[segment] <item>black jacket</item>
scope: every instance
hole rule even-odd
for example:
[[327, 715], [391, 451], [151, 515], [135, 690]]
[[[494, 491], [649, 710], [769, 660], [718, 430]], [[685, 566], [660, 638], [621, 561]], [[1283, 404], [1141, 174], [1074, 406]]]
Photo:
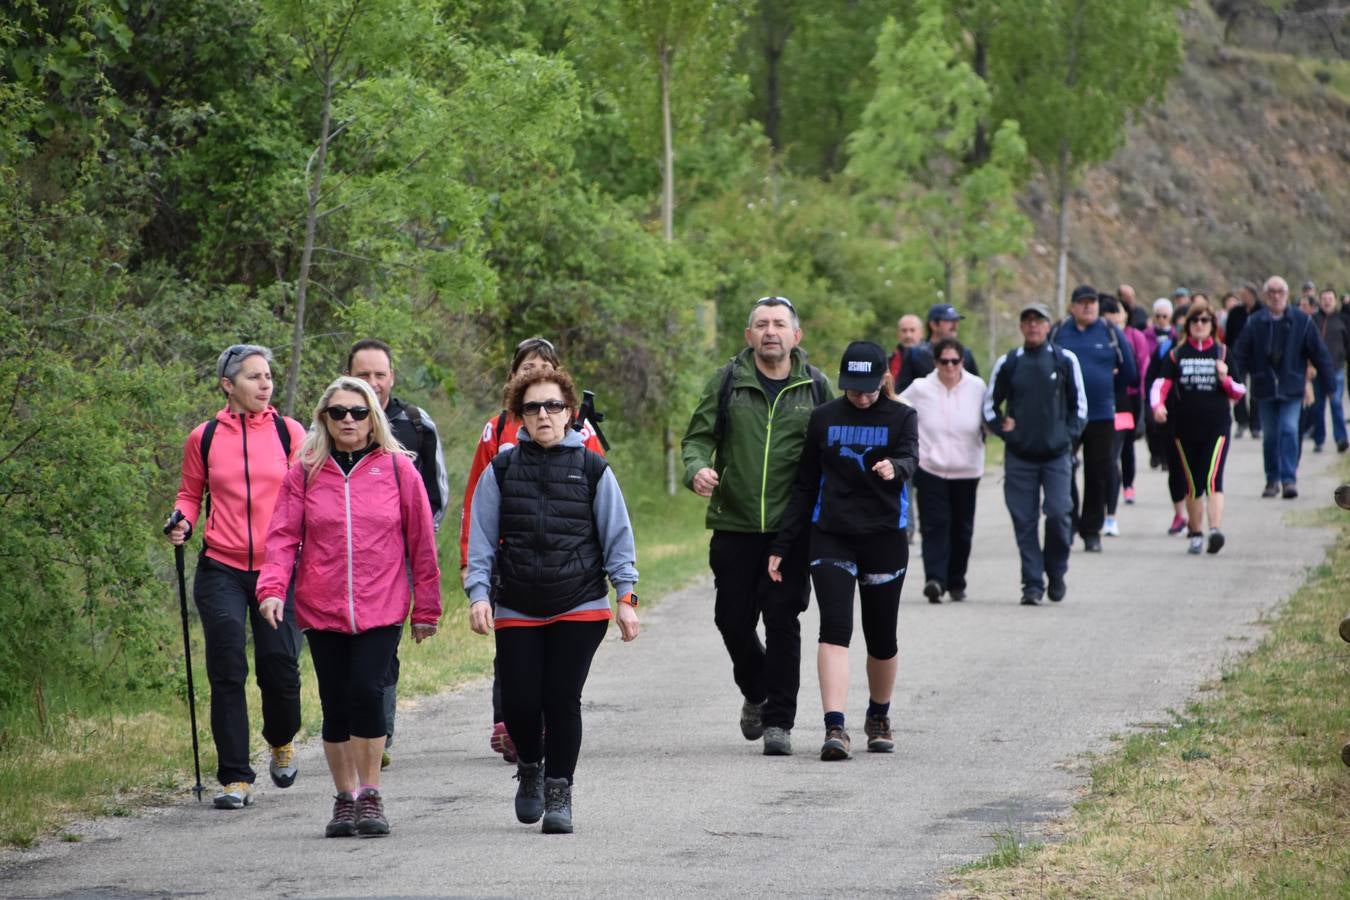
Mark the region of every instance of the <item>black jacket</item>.
[[1290, 305], [1278, 319], [1266, 308], [1249, 319], [1239, 339], [1230, 346], [1232, 376], [1238, 381], [1250, 374], [1252, 386], [1251, 397], [1256, 400], [1278, 399], [1286, 401], [1303, 398], [1306, 382], [1306, 367], [1309, 363], [1315, 367], [1324, 390], [1329, 394], [1335, 389], [1331, 359], [1310, 316]]
[[[1047, 460], [1071, 452], [1087, 421], [1087, 401], [1080, 367], [1074, 354], [1047, 343], [1033, 349], [1016, 348], [998, 359], [994, 367], [985, 399], [985, 420], [992, 432], [1002, 438], [1008, 451], [1024, 459]], [[1006, 418], [1015, 420], [1012, 431], [1003, 430]]]
[[1313, 317], [1313, 322], [1331, 357], [1333, 365], [1338, 370], [1346, 365], [1347, 360], [1350, 356], [1350, 318], [1343, 314], [1338, 310], [1329, 315], [1319, 310]]

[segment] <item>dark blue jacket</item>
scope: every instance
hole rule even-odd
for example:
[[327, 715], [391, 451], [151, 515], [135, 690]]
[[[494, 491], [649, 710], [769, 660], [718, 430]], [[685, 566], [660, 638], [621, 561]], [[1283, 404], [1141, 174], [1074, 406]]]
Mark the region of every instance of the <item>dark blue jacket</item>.
[[[1252, 397], [1256, 400], [1294, 400], [1304, 397], [1307, 365], [1312, 363], [1327, 394], [1335, 392], [1334, 367], [1331, 358], [1314, 325], [1310, 316], [1290, 305], [1280, 319], [1273, 317], [1269, 309], [1263, 309], [1250, 317], [1231, 353], [1232, 376], [1237, 380], [1249, 375], [1252, 383]], [[1276, 341], [1276, 333], [1283, 333], [1284, 341]]]
[[1113, 420], [1115, 415], [1115, 396], [1117, 386], [1126, 387], [1139, 382], [1139, 375], [1131, 344], [1113, 324], [1100, 318], [1081, 331], [1071, 317], [1058, 324], [1050, 335], [1051, 343], [1074, 354], [1080, 366], [1087, 400], [1087, 422]]
[[[1075, 355], [1047, 343], [1032, 349], [1016, 348], [998, 359], [994, 366], [984, 400], [984, 418], [991, 431], [1005, 441], [1007, 451], [1025, 459], [1043, 461], [1070, 453], [1086, 424], [1087, 407], [1081, 370]], [[1014, 421], [1013, 431], [1004, 431], [1005, 421], [1010, 416]]]

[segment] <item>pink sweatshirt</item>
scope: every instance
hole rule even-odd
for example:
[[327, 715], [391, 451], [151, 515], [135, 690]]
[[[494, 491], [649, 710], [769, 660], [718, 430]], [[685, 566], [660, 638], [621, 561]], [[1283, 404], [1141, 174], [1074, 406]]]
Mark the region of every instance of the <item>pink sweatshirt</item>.
[[[257, 583], [257, 598], [285, 597], [294, 565], [296, 616], [300, 628], [355, 633], [404, 622], [411, 606], [413, 623], [436, 623], [441, 616], [440, 579], [433, 522], [424, 484], [410, 459], [377, 448], [359, 461], [348, 476], [330, 457], [306, 485], [306, 467], [296, 464], [283, 483], [266, 540], [267, 559]], [[409, 567], [413, 588], [409, 590]]]
[[291, 437], [291, 459], [285, 458], [273, 418], [281, 414], [270, 406], [261, 413], [241, 415], [223, 409], [215, 415], [216, 427], [209, 450], [209, 486], [204, 477], [200, 446], [207, 422], [192, 430], [184, 446], [180, 485], [174, 506], [195, 530], [205, 491], [209, 488], [210, 508], [204, 531], [205, 555], [235, 569], [254, 571], [261, 568], [264, 558], [264, 543], [279, 488], [305, 437], [305, 429], [292, 418], [285, 421]]
[[955, 388], [949, 390], [940, 380], [937, 370], [915, 381], [900, 395], [900, 400], [914, 407], [918, 414], [919, 452], [919, 467], [929, 474], [948, 479], [968, 479], [981, 477], [984, 469], [983, 414], [985, 383], [977, 376], [965, 371]]

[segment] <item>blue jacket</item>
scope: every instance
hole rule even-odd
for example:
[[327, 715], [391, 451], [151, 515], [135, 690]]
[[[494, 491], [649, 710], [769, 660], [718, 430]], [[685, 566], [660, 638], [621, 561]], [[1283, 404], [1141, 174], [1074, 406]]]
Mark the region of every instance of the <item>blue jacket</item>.
[[1080, 329], [1070, 317], [1057, 325], [1050, 336], [1051, 342], [1061, 349], [1069, 351], [1076, 357], [1080, 367], [1087, 401], [1087, 422], [1096, 422], [1115, 419], [1115, 389], [1139, 383], [1139, 374], [1130, 343], [1116, 327], [1104, 319], [1098, 319], [1084, 329]]
[[[1256, 400], [1294, 400], [1304, 397], [1306, 366], [1311, 363], [1315, 367], [1324, 390], [1329, 394], [1335, 393], [1334, 367], [1329, 353], [1310, 316], [1290, 305], [1279, 320], [1267, 308], [1261, 310], [1249, 318], [1230, 356], [1235, 381], [1249, 375], [1252, 383], [1252, 397]], [[1283, 347], [1275, 340], [1278, 332], [1284, 332]]]
[[[1087, 407], [1081, 369], [1073, 353], [1056, 348], [1047, 342], [1034, 348], [1015, 348], [997, 360], [992, 371], [984, 402], [984, 418], [991, 432], [1004, 440], [1008, 452], [1025, 459], [1043, 461], [1071, 453], [1086, 424]], [[1004, 431], [1009, 416], [1015, 421], [1012, 431]]]

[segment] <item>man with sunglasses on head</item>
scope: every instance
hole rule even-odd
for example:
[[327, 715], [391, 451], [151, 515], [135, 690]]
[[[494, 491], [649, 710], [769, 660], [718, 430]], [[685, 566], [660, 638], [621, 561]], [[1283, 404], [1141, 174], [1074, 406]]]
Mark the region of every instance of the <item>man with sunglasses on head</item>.
[[[356, 341], [349, 350], [345, 374], [364, 381], [371, 386], [382, 406], [394, 437], [407, 449], [415, 453], [414, 464], [424, 483], [435, 529], [439, 530], [448, 505], [448, 481], [441, 444], [436, 426], [426, 412], [393, 396], [392, 391], [396, 378], [392, 365], [392, 348], [380, 339], [368, 338]], [[386, 747], [382, 762], [387, 767], [390, 759], [388, 750], [393, 745], [399, 660], [395, 650], [389, 684], [385, 691], [384, 704], [387, 728]]]
[[[684, 485], [710, 501], [705, 523], [712, 531], [709, 558], [715, 581], [715, 620], [732, 661], [734, 679], [743, 696], [740, 718], [741, 735], [751, 741], [763, 738], [764, 755], [789, 755], [800, 676], [800, 615], [810, 599], [806, 546], [796, 546], [785, 558], [778, 583], [767, 577], [769, 551], [791, 494], [812, 408], [834, 397], [825, 376], [809, 364], [798, 346], [802, 336], [799, 318], [791, 302], [785, 297], [764, 297], [753, 305], [744, 334], [747, 346], [708, 379], [683, 437]], [[755, 629], [762, 614], [766, 638], [762, 645]]]

